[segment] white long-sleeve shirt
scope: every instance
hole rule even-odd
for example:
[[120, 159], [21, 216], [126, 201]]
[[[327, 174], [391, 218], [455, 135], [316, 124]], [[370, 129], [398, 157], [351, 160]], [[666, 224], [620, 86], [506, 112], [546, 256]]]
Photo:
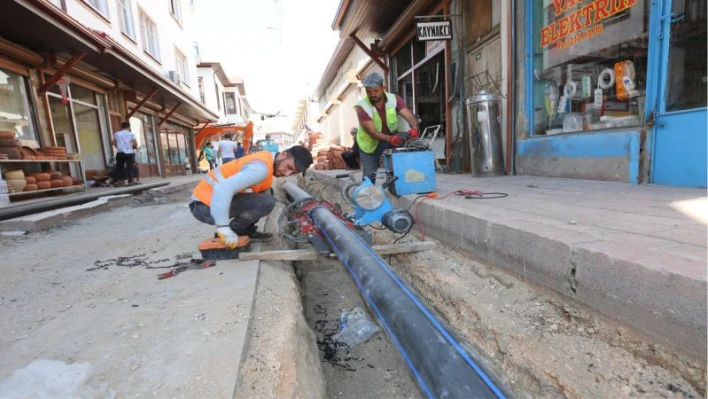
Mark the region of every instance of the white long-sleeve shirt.
[[230, 177], [217, 182], [213, 187], [213, 193], [210, 208], [211, 213], [216, 225], [227, 226], [230, 220], [229, 212], [232, 198], [241, 191], [251, 186], [258, 184], [267, 178], [269, 173], [267, 164], [260, 160], [255, 160], [247, 163], [237, 173]]

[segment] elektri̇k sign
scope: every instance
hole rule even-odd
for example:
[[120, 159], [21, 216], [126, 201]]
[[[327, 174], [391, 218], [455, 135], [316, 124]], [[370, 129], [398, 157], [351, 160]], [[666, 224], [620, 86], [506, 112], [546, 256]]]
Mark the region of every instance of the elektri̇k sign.
[[416, 25], [417, 39], [420, 41], [425, 41], [448, 40], [452, 39], [451, 21], [440, 21], [438, 22], [418, 22]]

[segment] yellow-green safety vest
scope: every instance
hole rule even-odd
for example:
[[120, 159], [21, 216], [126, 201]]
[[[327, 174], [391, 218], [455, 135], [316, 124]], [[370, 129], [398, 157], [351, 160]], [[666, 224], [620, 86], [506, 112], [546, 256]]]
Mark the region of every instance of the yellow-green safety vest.
[[[396, 110], [397, 102], [396, 95], [391, 93], [385, 92], [386, 99], [385, 108], [386, 121], [389, 131], [393, 134], [400, 131], [408, 131], [410, 128], [408, 122], [402, 117], [397, 114]], [[360, 124], [358, 128], [356, 139], [359, 146], [360, 151], [370, 154], [374, 152], [378, 144], [378, 140], [370, 136]], [[375, 107], [367, 96], [355, 104], [354, 108], [361, 107], [373, 120], [375, 129], [380, 132], [382, 131], [382, 121]]]

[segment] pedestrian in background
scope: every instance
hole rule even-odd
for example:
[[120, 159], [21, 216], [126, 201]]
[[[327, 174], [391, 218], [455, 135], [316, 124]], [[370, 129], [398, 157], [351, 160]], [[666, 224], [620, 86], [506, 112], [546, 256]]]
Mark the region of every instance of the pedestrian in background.
[[244, 155], [244, 148], [243, 148], [241, 143], [239, 141], [237, 144], [236, 150], [236, 154], [235, 154], [237, 159], [243, 157]]
[[224, 139], [219, 141], [218, 144], [217, 156], [222, 159], [222, 164], [224, 164], [235, 159], [235, 149], [236, 145], [232, 140], [232, 134], [228, 133], [224, 135]]
[[204, 153], [205, 158], [209, 164], [209, 169], [212, 170], [217, 167], [216, 166], [217, 162], [216, 161], [216, 151], [214, 150], [213, 145], [211, 142], [207, 142], [205, 146]]
[[127, 179], [129, 185], [133, 184], [135, 154], [135, 150], [138, 146], [137, 140], [135, 135], [130, 129], [130, 123], [126, 121], [121, 123], [121, 130], [115, 133], [111, 144], [117, 148], [116, 161], [116, 170], [123, 179]]
[[353, 145], [351, 149], [342, 153], [341, 156], [344, 161], [349, 169], [355, 169], [355, 170], [360, 168], [360, 159], [359, 148], [356, 138], [356, 136], [359, 128], [353, 127], [350, 132], [353, 138]]
[[356, 140], [358, 144], [360, 153], [360, 162], [364, 178], [368, 177], [374, 184], [376, 179], [376, 172], [383, 152], [388, 148], [399, 147], [405, 144], [406, 139], [417, 139], [419, 135], [419, 127], [418, 122], [401, 97], [395, 94], [386, 92], [383, 78], [378, 72], [372, 72], [363, 79], [362, 83], [368, 95], [354, 105], [359, 122]]

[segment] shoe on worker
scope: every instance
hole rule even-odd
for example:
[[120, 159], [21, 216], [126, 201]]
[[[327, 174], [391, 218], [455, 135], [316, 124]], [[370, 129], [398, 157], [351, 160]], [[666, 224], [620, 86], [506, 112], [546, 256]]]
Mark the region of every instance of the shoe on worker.
[[273, 237], [273, 233], [267, 233], [256, 231], [254, 231], [246, 235], [250, 238], [251, 241], [265, 241], [269, 240]]

